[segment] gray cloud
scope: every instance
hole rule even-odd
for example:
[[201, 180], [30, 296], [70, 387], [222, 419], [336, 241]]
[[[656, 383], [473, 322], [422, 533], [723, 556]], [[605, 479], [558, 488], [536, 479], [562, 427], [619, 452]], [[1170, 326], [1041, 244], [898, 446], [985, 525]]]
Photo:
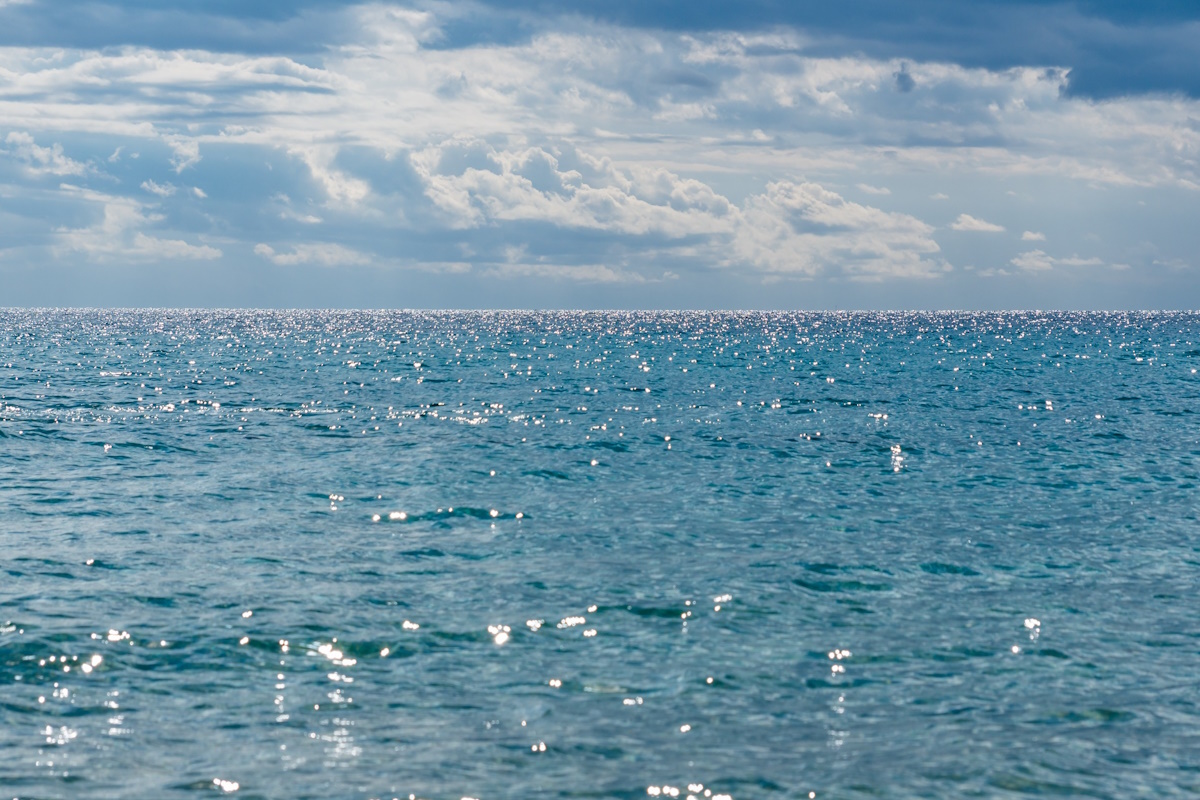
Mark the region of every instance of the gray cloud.
[[[948, 227], [960, 231], [1018, 231], [1044, 226], [1064, 253], [1089, 252], [1089, 217], [1043, 225], [1039, 212], [1064, 221], [1067, 209], [1128, 208], [1136, 199], [1159, 198], [1169, 220], [1196, 207], [1200, 107], [1184, 97], [1129, 97], [1100, 101], [1072, 95], [1066, 63], [1033, 63], [1000, 69], [910, 58], [825, 55], [804, 31], [792, 28], [677, 33], [585, 23], [531, 25], [506, 41], [455, 47], [456, 16], [377, 5], [304, 10], [335, 19], [336, 43], [318, 56], [301, 51], [268, 55], [227, 50], [168, 51], [154, 47], [61, 50], [5, 49], [0, 111], [9, 126], [0, 160], [0, 212], [27, 238], [0, 258], [8, 265], [53, 254], [68, 263], [226, 262], [302, 276], [318, 270], [413, 269], [485, 275], [490, 280], [592, 282], [596, 284], [695, 287], [739, 274], [744, 281], [877, 282], [962, 286], [961, 265], [990, 263], [996, 272], [1019, 266], [1028, 277], [1053, 272], [1026, 265], [1073, 266], [1069, 258], [1047, 261], [1004, 237], [944, 235], [927, 222], [947, 217], [929, 198], [952, 196], [976, 215], [963, 214]], [[1187, 251], [1185, 238], [1168, 230], [1143, 258], [1135, 244], [1145, 226], [1131, 218], [1102, 227], [1131, 273]], [[299, 19], [275, 7], [244, 25], [288, 25]]]
[[[863, 54], [874, 59], [953, 63], [995, 70], [1030, 64], [1056, 64], [1070, 69], [1068, 92], [1098, 98], [1153, 92], [1200, 95], [1200, 53], [1195, 46], [1200, 28], [1200, 7], [1182, 0], [1134, 5], [1116, 0], [1051, 0], [1022, 3], [986, 0], [963, 5], [953, 0], [916, 0], [903, 4], [878, 0], [848, 0], [834, 4], [783, 4], [767, 0], [734, 3], [671, 1], [650, 4], [628, 0], [581, 0], [564, 13], [563, 5], [545, 0], [498, 0], [458, 5], [454, 11], [431, 3], [411, 3], [410, 9], [434, 8], [444, 19], [440, 44], [447, 47], [522, 44], [542, 29], [568, 26], [579, 17], [639, 30], [702, 33], [714, 31], [761, 32], [788, 26], [808, 33], [808, 53], [829, 58]], [[185, 0], [167, 6], [150, 0], [58, 0], [1, 7], [0, 45], [99, 48], [128, 45], [167, 49], [200, 49], [223, 52], [321, 55], [329, 47], [352, 43], [358, 33], [344, 12], [356, 4], [348, 0], [261, 0], [255, 3]], [[901, 68], [895, 75], [895, 88], [906, 92], [910, 78]]]

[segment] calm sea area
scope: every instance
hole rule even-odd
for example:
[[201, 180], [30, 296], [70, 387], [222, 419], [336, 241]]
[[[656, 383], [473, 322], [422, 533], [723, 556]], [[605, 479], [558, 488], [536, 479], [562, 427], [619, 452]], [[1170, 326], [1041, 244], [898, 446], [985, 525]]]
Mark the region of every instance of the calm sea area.
[[191, 797], [500, 800], [543, 798], [1193, 798], [1200, 795], [1200, 315], [1185, 313], [683, 313], [108, 311], [0, 310], [0, 797], [24, 800]]

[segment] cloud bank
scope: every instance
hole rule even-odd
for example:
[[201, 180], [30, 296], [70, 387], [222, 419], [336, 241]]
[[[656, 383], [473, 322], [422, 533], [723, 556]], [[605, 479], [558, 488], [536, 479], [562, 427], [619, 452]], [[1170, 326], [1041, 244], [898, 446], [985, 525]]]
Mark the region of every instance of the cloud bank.
[[[1076, 90], [1073, 64], [1060, 62], [995, 65], [884, 54], [880, 47], [836, 53], [800, 25], [655, 27], [642, 18], [597, 22], [575, 17], [512, 17], [495, 10], [333, 3], [289, 16], [279, 8], [242, 22], [265, 32], [321, 20], [326, 35], [264, 52], [226, 40], [211, 47], [6, 45], [0, 48], [0, 179], [7, 187], [0, 210], [28, 233], [0, 256], [6, 264], [50, 255], [76, 263], [221, 261], [251, 269], [288, 268], [470, 271], [525, 280], [643, 284], [668, 276], [679, 287], [717, 275], [768, 288], [781, 282], [946, 284], [972, 265], [979, 280], [1017, 270], [1034, 277], [1083, 264], [1151, 265], [1190, 259], [1196, 242], [1170, 226], [1151, 242], [1141, 233], [1140, 213], [1168, 220], [1194, 212], [1200, 181], [1200, 106], [1185, 93], [1090, 97]], [[487, 39], [465, 34], [477, 12], [490, 19], [519, 19], [521, 33]], [[1046, 229], [1072, 256], [1055, 258], [1021, 243], [1046, 241]], [[945, 199], [973, 209], [946, 222]], [[33, 21], [33, 6], [0, 10]]]

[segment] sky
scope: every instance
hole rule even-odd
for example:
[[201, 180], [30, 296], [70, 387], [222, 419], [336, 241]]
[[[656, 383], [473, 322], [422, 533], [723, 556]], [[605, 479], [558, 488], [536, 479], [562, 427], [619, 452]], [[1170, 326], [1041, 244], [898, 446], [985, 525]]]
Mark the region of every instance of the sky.
[[479, 308], [1049, 309], [1200, 308], [1200, 5], [1194, 2], [882, 0], [742, 0], [738, 2], [605, 0], [372, 3], [325, 0], [0, 0], [0, 306]]

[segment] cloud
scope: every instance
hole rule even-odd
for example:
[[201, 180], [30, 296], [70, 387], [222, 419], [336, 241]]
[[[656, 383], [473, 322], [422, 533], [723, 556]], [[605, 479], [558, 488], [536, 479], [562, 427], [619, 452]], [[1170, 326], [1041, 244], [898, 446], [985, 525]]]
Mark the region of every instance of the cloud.
[[705, 183], [681, 177], [666, 170], [629, 165], [622, 169], [610, 160], [594, 158], [583, 152], [574, 151], [577, 169], [564, 169], [556, 156], [539, 147], [507, 152], [477, 145], [483, 168], [468, 166], [458, 175], [440, 172], [446, 152], [459, 149], [460, 142], [448, 142], [445, 147], [419, 153], [414, 162], [426, 182], [429, 198], [449, 215], [455, 227], [474, 227], [494, 221], [538, 221], [569, 229], [592, 229], [633, 236], [656, 235], [674, 238], [707, 233], [733, 210], [730, 202]]
[[183, 240], [153, 237], [141, 232], [134, 233], [132, 248], [124, 248], [121, 254], [126, 257], [156, 259], [171, 259], [212, 260], [222, 257], [222, 250], [205, 245], [193, 245]]
[[[939, 58], [813, 37], [823, 24], [750, 26], [725, 14], [726, 28], [700, 20], [687, 30], [435, 4], [420, 12], [377, 4], [253, 4], [237, 31], [182, 31], [168, 41], [212, 46], [170, 47], [131, 34], [96, 47], [0, 47], [0, 114], [15, 130], [0, 165], [17, 196], [36, 190], [39, 174], [73, 175], [107, 189], [95, 207], [133, 215], [105, 249], [96, 243], [103, 229], [79, 222], [80, 198], [42, 220], [58, 247], [74, 240], [77, 252], [144, 254], [157, 241], [201, 244], [216, 229], [231, 261], [362, 266], [404, 241], [405, 264], [454, 264], [513, 278], [562, 274], [629, 283], [665, 273], [784, 277], [875, 280], [937, 277], [957, 263], [985, 263], [989, 237], [957, 237], [944, 257], [936, 240], [943, 231], [1004, 231], [1002, 226], [963, 214], [939, 231], [927, 223], [933, 199], [991, 208], [1001, 219], [1017, 210], [1006, 190], [1020, 191], [1023, 213], [1051, 213], [1083, 199], [1099, 205], [1182, 192], [1172, 214], [1194, 208], [1200, 175], [1200, 104], [1184, 96], [1123, 96], [1097, 101], [1076, 95], [1070, 54], [1029, 63]], [[275, 31], [319, 18], [326, 28], [293, 45], [283, 37], [253, 44], [245, 30]], [[168, 162], [176, 173], [195, 171], [177, 193], [213, 196], [204, 203], [152, 203], [177, 185], [155, 182]], [[1143, 235], [1132, 220], [1110, 233], [1115, 257], [1140, 264], [1130, 242]], [[1081, 224], [1055, 223], [1056, 247], [1087, 249]], [[161, 19], [233, 19], [215, 11], [179, 17], [167, 9]], [[521, 22], [492, 32], [496, 19]]]
[[141, 183], [140, 187], [150, 193], [163, 198], [169, 197], [175, 194], [177, 190], [175, 186], [169, 183], [160, 185], [149, 178]]
[[[161, 140], [172, 148], [171, 164], [179, 172], [198, 165], [202, 148], [216, 142], [267, 144], [289, 150], [307, 166], [332, 203], [353, 205], [365, 199], [370, 185], [336, 167], [338, 151], [349, 143], [394, 152], [462, 135], [485, 139], [515, 137], [531, 145], [564, 136], [583, 146], [604, 137], [627, 149], [639, 144], [645, 157], [680, 161], [713, 160], [714, 143], [735, 163], [753, 163], [770, 141], [775, 158], [812, 157], [816, 145], [854, 147], [865, 172], [887, 147], [906, 159], [924, 157], [962, 170], [1050, 174], [1103, 184], [1200, 186], [1194, 107], [1168, 98], [1125, 98], [1101, 103], [1064, 99], [1070, 70], [1051, 63], [994, 70], [942, 62], [819, 54], [798, 30], [765, 34], [717, 32], [682, 36], [599, 26], [538, 30], [518, 43], [486, 43], [466, 48], [428, 47], [444, 20], [429, 13], [396, 13], [380, 5], [346, 9], [338, 35], [355, 33], [356, 43], [331, 47], [316, 67], [285, 56], [265, 57], [194, 50], [168, 52], [130, 47], [106, 51], [28, 49], [11, 54], [9, 83], [0, 87], [0, 110], [12, 124]], [[902, 68], [914, 81], [910, 93], [893, 91], [893, 75]], [[668, 137], [674, 152], [650, 153]]]
[[173, 155], [170, 162], [176, 173], [181, 173], [186, 169], [195, 165], [201, 160], [199, 149], [199, 141], [195, 139], [189, 139], [176, 136], [167, 137], [168, 143], [173, 151]]
[[1050, 256], [1041, 250], [1033, 250], [1022, 253], [1010, 260], [1011, 264], [1026, 272], [1041, 272], [1048, 271], [1057, 266], [1098, 266], [1104, 263], [1101, 259], [1095, 257], [1089, 258], [1083, 258], [1076, 256], [1065, 258], [1057, 258]]
[[366, 181], [349, 175], [332, 167], [337, 151], [335, 147], [299, 146], [290, 149], [290, 153], [299, 157], [307, 166], [312, 176], [323, 188], [330, 203], [336, 205], [354, 205], [365, 199], [370, 192], [370, 184]]
[[88, 165], [75, 161], [65, 155], [61, 144], [56, 143], [47, 148], [37, 145], [33, 136], [28, 133], [13, 131], [8, 134], [5, 141], [10, 147], [9, 153], [25, 163], [27, 172], [33, 175], [53, 175], [57, 176], [82, 175], [89, 171]]
[[[1198, 12], [1194, 3], [1183, 1], [1134, 4], [1104, 0], [1054, 0], [1019, 5], [1001, 0], [978, 0], [947, 15], [945, 0], [917, 0], [901, 5], [868, 0], [851, 0], [820, 6], [753, 0], [731, 4], [707, 2], [690, 4], [684, 14], [677, 3], [647, 3], [634, 0], [579, 0], [557, 14], [542, 0], [484, 0], [468, 4], [423, 6], [438, 10], [420, 25], [420, 12], [405, 9], [412, 35], [390, 46], [398, 50], [436, 39], [442, 47], [461, 49], [492, 41], [510, 46], [525, 39], [535, 21], [552, 28], [600, 28], [618, 26], [636, 34], [645, 31], [707, 35], [722, 33], [748, 35], [778, 29], [802, 31], [805, 49], [827, 58], [859, 53], [876, 60], [899, 60], [887, 75], [887, 91], [898, 94], [913, 78], [910, 63], [955, 63], [996, 71], [1031, 64], [1060, 64], [1072, 69], [1071, 91], [1099, 99], [1147, 93], [1198, 95], [1200, 63], [1195, 47]], [[117, 43], [147, 45], [170, 51], [186, 51], [323, 54], [332, 47], [362, 45], [360, 32], [345, 22], [351, 13], [385, 27], [398, 12], [382, 4], [369, 3], [364, 14], [361, 0], [260, 0], [254, 3], [154, 3], [107, 0], [62, 0], [17, 8], [16, 0], [6, 0], [10, 11], [0, 41], [27, 46], [105, 48]]]
[[1057, 259], [1055, 263], [1067, 266], [1098, 266], [1104, 263], [1102, 259], [1095, 257], [1083, 258], [1076, 255], [1071, 257]]
[[1051, 270], [1056, 262], [1042, 250], [1033, 250], [1021, 253], [1010, 260], [1011, 264], [1025, 271], [1034, 272]]
[[277, 265], [288, 266], [311, 264], [327, 267], [370, 264], [373, 260], [370, 256], [350, 248], [334, 243], [308, 243], [294, 245], [289, 253], [278, 252], [269, 245], [261, 243], [254, 247], [254, 253]]
[[196, 198], [201, 199], [206, 199], [208, 196], [201, 188], [197, 187], [192, 187], [191, 191]]
[[[853, 203], [814, 182], [775, 181], [739, 205], [702, 182], [667, 170], [597, 158], [583, 151], [559, 149], [557, 156], [541, 148], [501, 150], [458, 138], [413, 155], [413, 163], [425, 182], [427, 195], [452, 227], [467, 230], [519, 223], [544, 223], [564, 231], [598, 231], [630, 242], [638, 240], [643, 260], [686, 258], [774, 276], [812, 277], [824, 273], [843, 274], [859, 280], [936, 276], [947, 269], [929, 225], [912, 216]], [[514, 268], [518, 262], [542, 272], [551, 267], [520, 249], [508, 248], [491, 262], [504, 264], [503, 274], [535, 274]]]
[[289, 208], [279, 213], [280, 219], [294, 221], [309, 225], [319, 224], [323, 222], [323, 218], [310, 214], [302, 214]]
[[990, 223], [967, 214], [963, 213], [950, 225], [951, 229], [956, 231], [979, 232], [1001, 232], [1006, 231], [1004, 227], [996, 224]]
[[60, 188], [68, 196], [101, 206], [102, 218], [94, 224], [85, 228], [61, 229], [57, 234], [56, 248], [60, 253], [79, 252], [97, 261], [125, 260], [142, 261], [165, 260], [212, 260], [222, 257], [222, 250], [206, 245], [193, 245], [181, 239], [161, 238], [144, 232], [142, 228], [160, 221], [161, 217], [145, 214], [143, 205], [131, 199], [101, 193], [64, 183]]
[[749, 198], [733, 237], [732, 248], [736, 260], [748, 263], [770, 273], [811, 277], [826, 271], [842, 272], [858, 279], [875, 280], [892, 277], [932, 277], [946, 271], [947, 264], [934, 256], [940, 249], [932, 237], [932, 227], [910, 215], [888, 212], [851, 202], [817, 184], [780, 181], [771, 183], [764, 194]]
[[[803, 4], [782, 4], [768, 0], [750, 0], [732, 6], [716, 3], [694, 4], [682, 15], [674, 4], [649, 4], [627, 0], [582, 0], [571, 5], [573, 14], [648, 30], [681, 30], [689, 33], [727, 31], [746, 35], [768, 29], [797, 28], [807, 33], [807, 49], [827, 57], [859, 52], [876, 60], [905, 59], [888, 73], [889, 89], [901, 95], [920, 86], [907, 63], [955, 63], [997, 71], [1029, 64], [1063, 64], [1072, 70], [1070, 92], [1101, 99], [1144, 93], [1200, 95], [1200, 59], [1194, 46], [1200, 24], [1200, 12], [1193, 3], [1175, 2], [1133, 5], [1107, 1], [1079, 3], [1061, 0], [1016, 5], [1002, 0], [980, 0], [954, 14], [946, 14], [943, 0], [915, 0], [902, 6], [869, 0], [849, 0], [816, 8]], [[518, 13], [542, 6], [535, 0], [484, 0], [491, 9]]]
[[1024, 241], [1045, 241], [1046, 237], [1044, 233], [1029, 231], [1027, 230], [1022, 233], [1021, 239]]

